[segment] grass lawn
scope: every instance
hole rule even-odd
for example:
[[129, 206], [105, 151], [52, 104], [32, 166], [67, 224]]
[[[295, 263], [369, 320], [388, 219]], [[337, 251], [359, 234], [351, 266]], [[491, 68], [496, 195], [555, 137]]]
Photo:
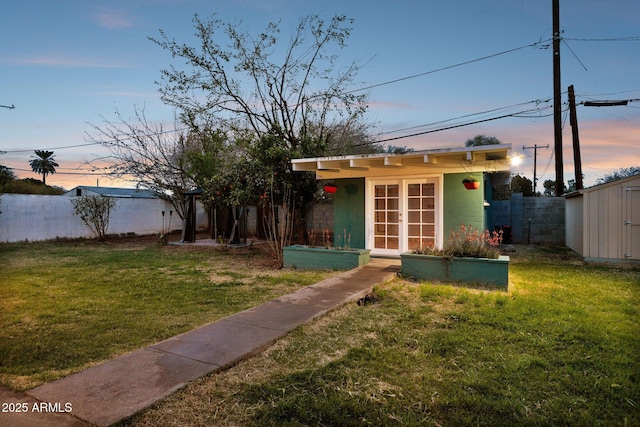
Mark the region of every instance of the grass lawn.
[[128, 426], [293, 425], [386, 425], [457, 426], [461, 425], [516, 426], [636, 426], [640, 425], [640, 266], [587, 265], [572, 257], [566, 250], [523, 249], [512, 258], [509, 292], [494, 292], [428, 283], [415, 283], [397, 278], [375, 290], [373, 302], [362, 307], [352, 303], [292, 332], [267, 351], [229, 370], [198, 380], [148, 410], [121, 424]]
[[330, 273], [283, 271], [271, 268], [269, 257], [261, 250], [236, 250], [226, 251], [204, 248], [170, 246], [162, 247], [153, 239], [122, 239], [106, 243], [90, 241], [20, 244], [0, 244], [0, 383], [17, 390], [28, 389], [80, 370], [123, 353], [137, 349], [286, 294], [327, 277]]

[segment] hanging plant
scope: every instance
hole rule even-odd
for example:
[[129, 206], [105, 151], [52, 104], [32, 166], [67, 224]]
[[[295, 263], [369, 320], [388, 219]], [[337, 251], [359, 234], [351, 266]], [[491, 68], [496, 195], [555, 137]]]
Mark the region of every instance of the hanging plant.
[[334, 184], [328, 184], [323, 187], [325, 193], [331, 194], [336, 193], [337, 189], [337, 186]]
[[466, 177], [465, 177], [462, 182], [466, 189], [469, 190], [474, 190], [479, 188], [480, 187], [480, 183], [474, 176], [470, 175]]

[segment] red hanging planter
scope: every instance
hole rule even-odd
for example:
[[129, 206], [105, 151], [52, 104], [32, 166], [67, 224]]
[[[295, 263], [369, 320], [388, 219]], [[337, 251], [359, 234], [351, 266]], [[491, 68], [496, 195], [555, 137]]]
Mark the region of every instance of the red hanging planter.
[[327, 193], [331, 194], [336, 193], [337, 189], [337, 186], [333, 185], [325, 185], [324, 188], [324, 192]]
[[480, 186], [480, 182], [478, 181], [464, 181], [463, 184], [467, 190], [475, 190], [479, 188]]

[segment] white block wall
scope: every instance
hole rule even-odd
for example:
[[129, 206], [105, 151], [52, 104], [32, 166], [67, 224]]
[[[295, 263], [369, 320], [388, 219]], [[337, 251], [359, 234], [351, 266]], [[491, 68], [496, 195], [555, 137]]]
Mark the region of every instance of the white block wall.
[[[2, 194], [0, 198], [0, 242], [40, 241], [61, 238], [92, 238], [96, 237], [75, 213], [71, 201], [74, 197], [13, 194]], [[171, 204], [161, 199], [116, 198], [116, 205], [111, 212], [107, 234], [123, 234], [134, 233], [140, 235], [160, 233], [163, 228], [163, 218], [161, 212], [165, 211], [164, 223], [165, 229], [169, 230], [169, 211], [174, 210]], [[197, 226], [199, 230], [207, 228], [207, 217], [200, 204], [197, 211]], [[171, 230], [178, 230], [182, 228], [182, 223], [178, 215], [174, 212], [171, 218]]]

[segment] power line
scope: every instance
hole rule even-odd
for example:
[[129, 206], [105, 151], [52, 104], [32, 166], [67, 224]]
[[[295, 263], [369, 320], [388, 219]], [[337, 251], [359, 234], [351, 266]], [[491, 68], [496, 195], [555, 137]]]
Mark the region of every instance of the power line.
[[[100, 143], [96, 142], [92, 142], [94, 143], [88, 143], [72, 145], [59, 147], [48, 148], [44, 148], [44, 150], [48, 150], [49, 151], [65, 149], [82, 147], [87, 146], [96, 145], [100, 145]], [[25, 149], [23, 150], [8, 150], [4, 152], [6, 153], [29, 153], [34, 151], [34, 149]]]
[[[49, 150], [50, 151], [88, 146], [97, 145], [101, 146], [114, 145], [122, 141], [132, 140], [133, 139], [138, 138], [138, 136], [132, 136], [128, 137], [124, 137], [124, 138], [93, 142], [57, 147], [42, 148], [45, 150]], [[184, 131], [188, 128], [180, 128], [178, 129], [172, 129], [160, 132], [146, 133], [145, 136], [149, 137], [154, 136], [158, 136], [171, 133]], [[3, 152], [5, 153], [29, 153], [34, 151], [34, 149], [25, 149], [23, 150], [9, 150]]]
[[346, 94], [363, 91], [411, 79], [443, 71], [481, 61], [510, 53], [527, 48], [541, 46], [546, 49], [550, 46], [547, 44], [550, 40], [549, 38], [548, 40], [540, 41], [526, 45], [492, 54], [478, 58], [462, 62], [436, 69], [388, 81], [344, 92]]
[[538, 99], [538, 100], [531, 101], [515, 104], [508, 106], [491, 109], [480, 112], [463, 115], [458, 117], [439, 121], [426, 124], [413, 126], [405, 128], [397, 129], [385, 132], [381, 132], [377, 134], [378, 136], [391, 134], [405, 131], [415, 129], [427, 127], [441, 124], [457, 120], [480, 115], [484, 114], [493, 113], [498, 111], [521, 106], [533, 103], [537, 105], [549, 102], [551, 99], [543, 100]]
[[449, 130], [453, 129], [472, 125], [491, 121], [511, 117], [518, 117], [522, 114], [530, 112], [536, 110], [526, 110], [520, 112], [502, 115], [500, 116], [478, 120], [470, 122], [453, 125], [441, 128], [424, 131], [402, 136], [367, 142], [353, 145], [356, 146], [360, 146], [379, 143], [392, 141], [417, 136]]
[[[91, 176], [112, 176], [115, 174], [108, 172], [59, 172], [57, 169], [55, 173], [57, 175], [70, 175]], [[11, 170], [23, 172], [35, 172], [31, 169], [13, 168], [10, 168]], [[129, 174], [124, 173], [120, 175], [131, 175]]]
[[564, 37], [561, 39], [568, 40], [576, 41], [595, 42], [608, 42], [631, 41], [640, 41], [640, 36], [629, 36], [631, 37], [609, 38], [564, 38]]

